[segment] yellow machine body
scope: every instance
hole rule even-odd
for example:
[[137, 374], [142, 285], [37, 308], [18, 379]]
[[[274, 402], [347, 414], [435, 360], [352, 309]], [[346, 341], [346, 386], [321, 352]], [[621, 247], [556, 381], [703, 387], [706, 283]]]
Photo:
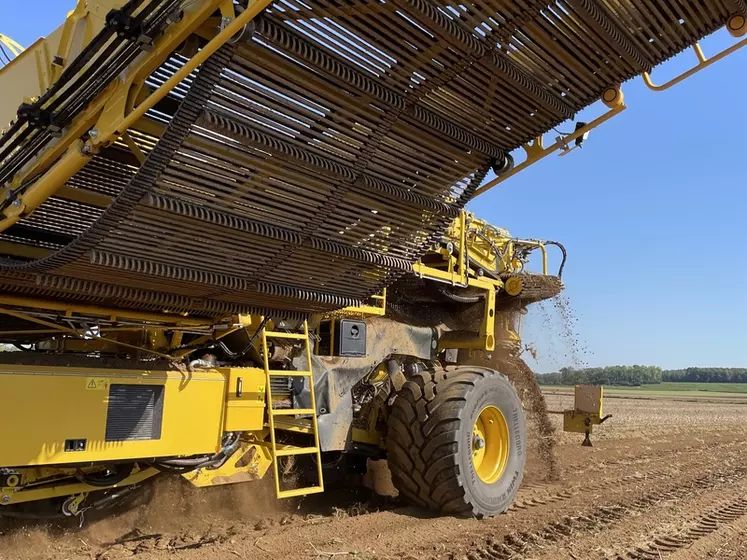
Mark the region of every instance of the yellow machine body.
[[[264, 371], [254, 368], [229, 368], [193, 372], [101, 369], [16, 365], [0, 367], [0, 392], [5, 403], [0, 410], [0, 424], [5, 432], [0, 450], [0, 465], [9, 466], [57, 465], [216, 453], [224, 431], [257, 431], [263, 429], [265, 408]], [[149, 427], [136, 424], [128, 414], [134, 412], [153, 424]], [[240, 382], [245, 388], [238, 397], [235, 390], [227, 393], [228, 386], [235, 388]], [[142, 415], [137, 403], [153, 408], [150, 414]], [[111, 424], [118, 421], [120, 429]]]
[[266, 379], [264, 370], [257, 368], [220, 368], [220, 371], [225, 378], [227, 383], [224, 422], [223, 430], [227, 432], [240, 431], [255, 431], [262, 430], [265, 422]]

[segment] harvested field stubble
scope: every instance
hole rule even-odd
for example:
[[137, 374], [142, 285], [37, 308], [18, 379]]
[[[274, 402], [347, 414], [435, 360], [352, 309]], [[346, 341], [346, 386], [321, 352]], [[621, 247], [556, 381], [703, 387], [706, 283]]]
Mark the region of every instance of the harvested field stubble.
[[[154, 502], [109, 520], [87, 522], [83, 528], [4, 525], [0, 532], [0, 559], [5, 560], [116, 560], [133, 557], [139, 560], [190, 560], [246, 558], [271, 559], [384, 559], [439, 560], [500, 558], [550, 560], [609, 560], [621, 558], [707, 558], [746, 559], [743, 535], [747, 535], [747, 518], [744, 498], [747, 494], [747, 406], [730, 403], [694, 403], [666, 400], [609, 399], [605, 408], [614, 418], [593, 433], [594, 448], [582, 448], [580, 434], [558, 434], [557, 457], [558, 480], [548, 483], [537, 447], [530, 448], [527, 476], [515, 504], [507, 514], [488, 520], [435, 517], [392, 501], [376, 500], [362, 492], [336, 492], [296, 502], [275, 503], [269, 486], [262, 483], [236, 486], [233, 490], [203, 491], [179, 485], [178, 492], [165, 486], [154, 493]], [[571, 406], [571, 397], [548, 397], [551, 410]], [[559, 417], [552, 416], [551, 421], [558, 427]]]

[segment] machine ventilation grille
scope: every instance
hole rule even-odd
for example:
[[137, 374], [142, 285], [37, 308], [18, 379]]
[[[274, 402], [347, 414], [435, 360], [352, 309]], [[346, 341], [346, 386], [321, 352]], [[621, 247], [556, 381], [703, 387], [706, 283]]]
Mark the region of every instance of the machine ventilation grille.
[[107, 442], [160, 439], [162, 426], [164, 386], [160, 385], [142, 385], [112, 384], [110, 387], [105, 438]]

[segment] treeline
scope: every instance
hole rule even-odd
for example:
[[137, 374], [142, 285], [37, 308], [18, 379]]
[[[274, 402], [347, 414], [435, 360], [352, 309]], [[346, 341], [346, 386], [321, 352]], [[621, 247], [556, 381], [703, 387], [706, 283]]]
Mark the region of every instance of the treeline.
[[675, 370], [666, 370], [662, 372], [662, 380], [673, 382], [699, 382], [742, 383], [747, 382], [747, 368], [702, 368], [692, 367], [690, 368]]
[[656, 366], [648, 366], [635, 365], [631, 366], [609, 366], [597, 368], [562, 368], [558, 372], [536, 375], [540, 384], [551, 385], [597, 384], [604, 385], [635, 386], [665, 382], [695, 382], [734, 383], [747, 382], [747, 368], [704, 368], [694, 367], [677, 370], [663, 370]]
[[662, 369], [655, 366], [645, 366], [635, 365], [633, 366], [611, 366], [579, 369], [571, 368], [562, 368], [559, 372], [537, 375], [538, 383], [549, 385], [566, 385], [585, 384], [618, 385], [634, 386], [645, 384], [660, 383], [662, 379]]

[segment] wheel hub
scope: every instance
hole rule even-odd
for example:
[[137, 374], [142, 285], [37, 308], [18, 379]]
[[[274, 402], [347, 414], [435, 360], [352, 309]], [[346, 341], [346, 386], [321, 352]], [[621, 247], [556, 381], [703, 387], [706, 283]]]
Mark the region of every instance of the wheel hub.
[[499, 409], [493, 406], [488, 406], [482, 410], [473, 426], [472, 435], [472, 461], [478, 476], [485, 484], [492, 484], [499, 480], [505, 470], [508, 459], [510, 442], [508, 432], [508, 426], [504, 416]]

